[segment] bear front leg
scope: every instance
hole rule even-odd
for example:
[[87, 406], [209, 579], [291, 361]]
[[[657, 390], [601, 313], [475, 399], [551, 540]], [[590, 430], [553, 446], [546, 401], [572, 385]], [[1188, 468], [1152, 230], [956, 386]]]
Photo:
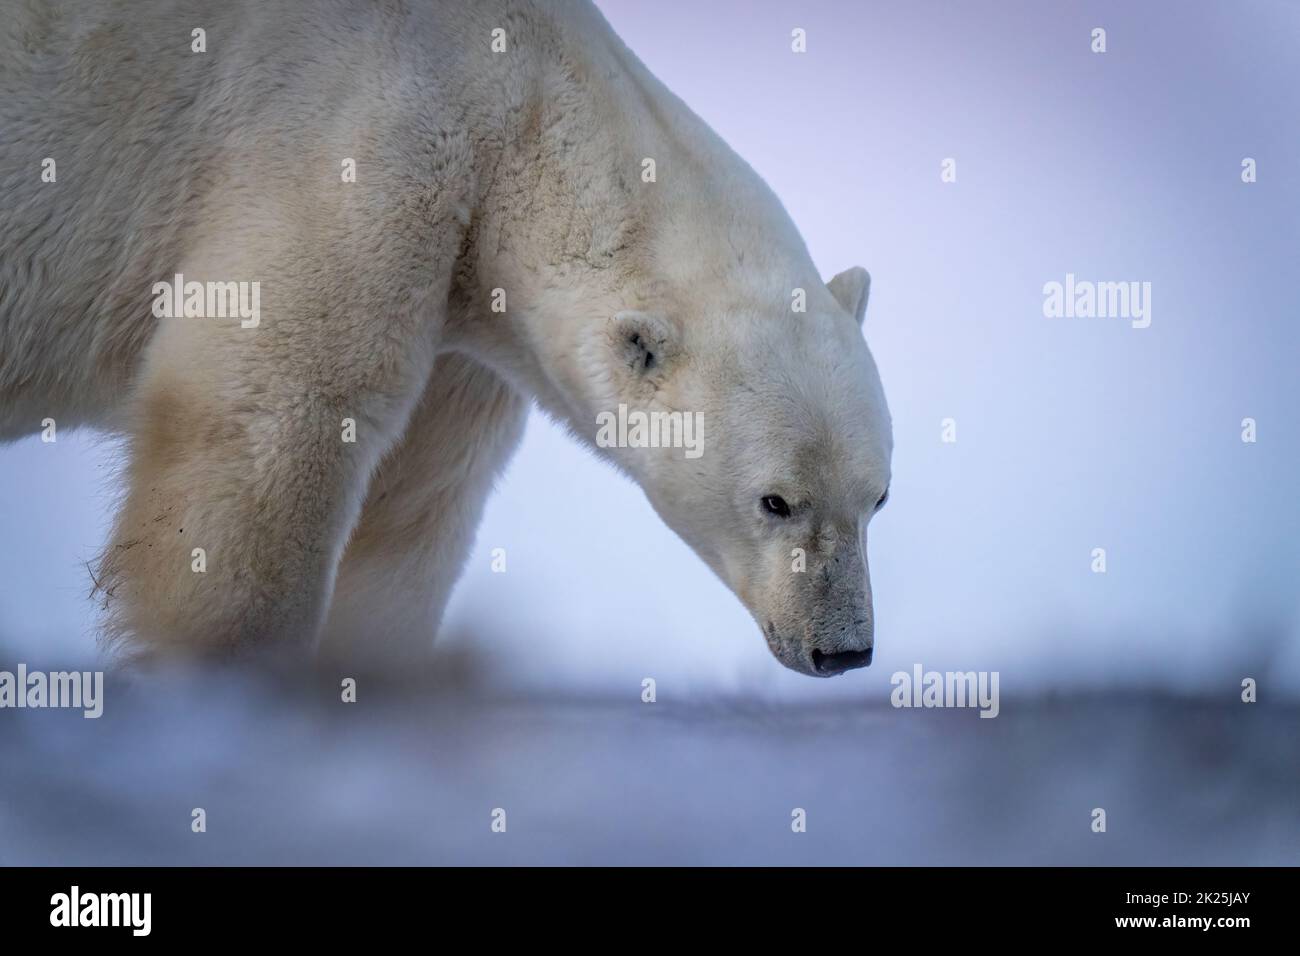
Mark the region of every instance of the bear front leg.
[[488, 494], [521, 439], [528, 402], [491, 370], [460, 354], [441, 355], [401, 440], [384, 459], [371, 483], [363, 513], [344, 554], [321, 644], [322, 654], [335, 661], [398, 666], [427, 658], [443, 611], [472, 545]]
[[[206, 317], [164, 318], [151, 343], [132, 403], [127, 494], [94, 581], [106, 609], [105, 638], [137, 656], [177, 653], [225, 653], [274, 644], [313, 645], [323, 621], [343, 546], [359, 513], [371, 473], [402, 430], [429, 376], [436, 337], [427, 312], [369, 314], [339, 295], [331, 302], [316, 290], [284, 278], [293, 271], [282, 266], [264, 271], [260, 316], [254, 328], [239, 320]], [[194, 266], [184, 271], [186, 280], [248, 275], [233, 268], [207, 272]]]

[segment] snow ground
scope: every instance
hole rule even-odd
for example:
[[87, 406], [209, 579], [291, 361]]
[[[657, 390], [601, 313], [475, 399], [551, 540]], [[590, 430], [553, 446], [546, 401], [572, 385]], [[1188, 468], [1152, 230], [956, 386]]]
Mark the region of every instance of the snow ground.
[[[0, 713], [0, 864], [23, 864], [1291, 864], [1300, 864], [1300, 710], [1291, 705], [1215, 703], [1175, 697], [1081, 696], [1002, 701], [1000, 717], [982, 720], [971, 710], [895, 710], [887, 705], [762, 703], [735, 699], [641, 702], [639, 686], [620, 699], [561, 696], [502, 697], [498, 691], [413, 676], [402, 686], [359, 677], [357, 703], [341, 703], [336, 676], [226, 671], [109, 680], [103, 717], [87, 721], [76, 711], [12, 710]], [[191, 809], [206, 810], [207, 832], [191, 833]], [[1095, 807], [1107, 810], [1107, 833], [1089, 829]], [[793, 808], [806, 810], [806, 833], [791, 830]], [[490, 830], [495, 808], [506, 810], [506, 833]]]

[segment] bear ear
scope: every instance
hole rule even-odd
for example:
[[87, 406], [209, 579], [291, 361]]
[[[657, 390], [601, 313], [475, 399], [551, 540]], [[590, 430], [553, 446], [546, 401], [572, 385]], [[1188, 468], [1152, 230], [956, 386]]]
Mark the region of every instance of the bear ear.
[[871, 280], [868, 272], [863, 267], [852, 267], [834, 276], [826, 285], [839, 304], [861, 325], [863, 321], [868, 300]]
[[675, 330], [665, 317], [657, 314], [631, 310], [616, 313], [611, 322], [612, 344], [617, 358], [634, 374], [641, 376], [656, 374], [677, 350], [677, 338]]

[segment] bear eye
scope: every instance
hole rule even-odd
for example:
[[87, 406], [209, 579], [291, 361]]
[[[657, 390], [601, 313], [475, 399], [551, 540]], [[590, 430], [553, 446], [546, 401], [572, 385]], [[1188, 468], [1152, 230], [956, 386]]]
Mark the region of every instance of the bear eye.
[[761, 503], [765, 511], [778, 517], [787, 519], [790, 515], [790, 507], [782, 497], [774, 495], [762, 497]]
[[889, 499], [889, 488], [887, 488], [873, 509], [873, 513], [878, 512], [883, 508]]

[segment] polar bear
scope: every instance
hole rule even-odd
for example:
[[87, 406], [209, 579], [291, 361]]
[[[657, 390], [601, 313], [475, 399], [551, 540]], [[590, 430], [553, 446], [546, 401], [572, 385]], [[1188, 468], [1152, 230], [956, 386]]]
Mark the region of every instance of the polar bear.
[[[494, 481], [517, 445], [530, 400], [642, 486], [654, 508], [750, 609], [775, 657], [794, 670], [823, 677], [870, 663], [874, 633], [865, 530], [887, 495], [893, 437], [881, 381], [861, 331], [870, 277], [854, 267], [823, 284], [784, 209], [759, 177], [635, 58], [589, 2], [338, 0], [322, 8], [289, 0], [140, 0], [127, 4], [14, 0], [0, 30], [0, 439], [34, 434], [45, 419], [118, 431], [128, 437], [124, 500], [94, 577], [109, 640], [144, 655], [227, 654], [257, 647], [358, 647], [375, 656], [429, 645]], [[596, 440], [600, 420], [619, 409], [689, 415], [701, 424], [699, 449]]]

